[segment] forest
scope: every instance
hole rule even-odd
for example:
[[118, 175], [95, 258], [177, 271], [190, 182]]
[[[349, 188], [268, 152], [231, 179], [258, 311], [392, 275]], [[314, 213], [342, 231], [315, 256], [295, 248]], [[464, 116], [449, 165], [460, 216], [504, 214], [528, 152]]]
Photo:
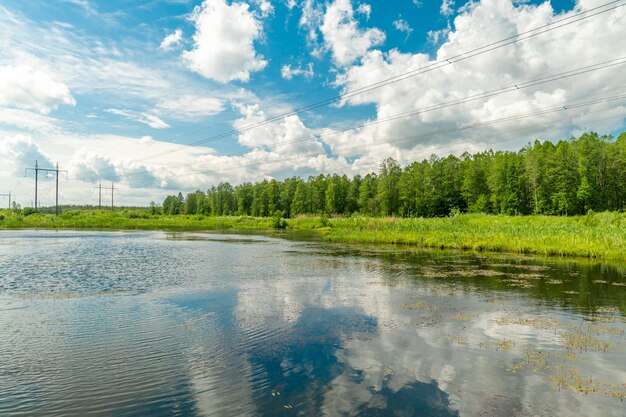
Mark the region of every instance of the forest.
[[168, 196], [162, 204], [163, 214], [201, 214], [213, 216], [244, 215], [263, 217], [279, 215], [286, 218], [309, 214], [348, 215], [356, 213], [373, 216], [436, 217], [448, 216], [455, 213], [477, 213], [519, 215], [537, 214], [550, 215], [579, 215], [594, 211], [620, 211], [626, 207], [626, 131], [616, 138], [591, 132], [556, 143], [538, 140], [517, 151], [488, 151], [472, 154], [437, 156], [402, 167], [395, 159], [388, 158], [381, 162], [378, 172], [349, 178], [345, 175], [318, 175], [304, 179], [292, 177], [279, 181], [274, 179], [236, 185], [223, 182], [207, 190]]

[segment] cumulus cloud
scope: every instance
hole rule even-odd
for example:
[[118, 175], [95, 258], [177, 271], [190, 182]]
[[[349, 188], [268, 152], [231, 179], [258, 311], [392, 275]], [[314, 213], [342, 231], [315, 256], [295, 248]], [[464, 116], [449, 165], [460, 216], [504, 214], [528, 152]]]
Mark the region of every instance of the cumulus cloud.
[[366, 3], [360, 3], [358, 7], [357, 8], [357, 13], [359, 13], [365, 16], [367, 20], [369, 20], [371, 13], [371, 5]]
[[[250, 148], [257, 149], [276, 146], [279, 143], [298, 141], [277, 147], [276, 150], [281, 154], [292, 154], [307, 153], [311, 155], [316, 155], [320, 153], [325, 154], [320, 143], [316, 141], [313, 132], [306, 127], [297, 115], [292, 115], [275, 122], [267, 123], [252, 129], [246, 130], [239, 134], [238, 139], [239, 143]], [[257, 104], [252, 105], [238, 104], [237, 107], [243, 117], [237, 119], [233, 125], [234, 128], [243, 130], [252, 125], [263, 122], [267, 119], [266, 114], [261, 110]]]
[[443, 16], [449, 16], [453, 14], [454, 12], [454, 6], [455, 0], [442, 0], [442, 3], [440, 7], [440, 11]]
[[179, 45], [181, 43], [182, 39], [182, 30], [177, 28], [174, 32], [166, 36], [161, 43], [159, 47], [160, 49], [167, 50], [171, 49], [175, 46]]
[[67, 85], [61, 82], [54, 80], [49, 71], [39, 68], [35, 68], [29, 64], [17, 65], [10, 65], [0, 66], [0, 105], [14, 107], [21, 109], [35, 110], [41, 113], [46, 114], [60, 105], [64, 104], [74, 106], [76, 102]]
[[195, 25], [196, 31], [193, 37], [194, 43], [193, 49], [183, 53], [183, 59], [189, 68], [205, 77], [223, 83], [235, 80], [244, 81], [249, 81], [251, 73], [262, 70], [267, 65], [267, 61], [257, 54], [253, 43], [262, 37], [262, 23], [249, 9], [249, 5], [245, 3], [234, 3], [229, 5], [223, 0], [205, 0], [201, 6], [197, 6], [192, 15], [191, 19]]
[[313, 63], [310, 63], [305, 67], [300, 66], [292, 69], [291, 64], [283, 65], [281, 69], [281, 75], [283, 79], [290, 80], [295, 76], [302, 76], [308, 79], [312, 78], [314, 75], [313, 67]]
[[348, 66], [360, 58], [372, 47], [382, 44], [385, 40], [385, 34], [378, 28], [360, 29], [357, 21], [354, 16], [354, 12], [352, 4], [350, 0], [336, 0], [327, 7], [323, 18], [323, 22], [320, 28], [326, 47], [331, 51], [333, 59], [338, 66]]
[[80, 149], [73, 154], [69, 169], [72, 173], [72, 177], [87, 181], [103, 180], [112, 181], [119, 181], [120, 178], [114, 164], [110, 158], [106, 158], [92, 151], [84, 149]]
[[452, 30], [449, 21], [447, 27], [439, 30], [432, 30], [427, 32], [427, 38], [428, 42], [432, 44], [437, 46], [446, 39], [448, 35]]
[[399, 31], [406, 34], [405, 41], [406, 41], [411, 34], [413, 30], [406, 20], [405, 20], [401, 18], [400, 19], [394, 20], [393, 23], [394, 28]]
[[[616, 58], [614, 51], [626, 47], [620, 22], [626, 15], [626, 10], [619, 8], [573, 25], [566, 26], [499, 49], [379, 88], [344, 99], [344, 105], [375, 105], [377, 115], [371, 120], [383, 122], [323, 138], [331, 148], [340, 155], [369, 160], [389, 155], [405, 163], [433, 152], [440, 154], [478, 150], [490, 147], [510, 149], [517, 148], [533, 138], [557, 139], [589, 124], [587, 113], [613, 114], [616, 108], [626, 112], [626, 105], [622, 102], [605, 103], [560, 114], [553, 114], [453, 133], [425, 136], [431, 133], [460, 128], [508, 116], [524, 114], [573, 102], [587, 100], [589, 96], [603, 97], [624, 89], [622, 82], [623, 65], [600, 70], [588, 75], [548, 83], [482, 100], [424, 112], [386, 122], [389, 117], [416, 111], [521, 82]], [[409, 73], [419, 73], [420, 69], [491, 42], [524, 32], [574, 14], [579, 10], [556, 14], [548, 2], [536, 6], [507, 0], [485, 0], [467, 9], [455, 18], [453, 28], [435, 53], [436, 60], [426, 54], [373, 50], [366, 54], [359, 65], [351, 66], [335, 80], [348, 92]], [[607, 131], [619, 128], [624, 117], [604, 121], [601, 125]], [[578, 5], [584, 10], [598, 4], [582, 2]], [[523, 136], [512, 131], [518, 129], [525, 129]], [[489, 28], [489, 39], [485, 39], [486, 28]], [[581, 48], [585, 50], [584, 56], [579, 55]]]
[[106, 109], [105, 111], [109, 113], [121, 116], [127, 119], [145, 124], [155, 129], [166, 129], [171, 126], [162, 120], [156, 115], [142, 112], [138, 112], [129, 110], [115, 109]]
[[0, 137], [0, 155], [4, 163], [2, 169], [9, 170], [8, 174], [20, 175], [24, 175], [24, 168], [29, 167], [33, 167], [36, 160], [40, 167], [44, 167], [48, 168], [54, 166], [48, 155], [43, 152], [37, 144], [35, 144], [29, 135], [19, 135]]
[[267, 0], [255, 0], [255, 2], [260, 12], [260, 17], [262, 18], [266, 18], [273, 14], [274, 12], [274, 8], [272, 4]]

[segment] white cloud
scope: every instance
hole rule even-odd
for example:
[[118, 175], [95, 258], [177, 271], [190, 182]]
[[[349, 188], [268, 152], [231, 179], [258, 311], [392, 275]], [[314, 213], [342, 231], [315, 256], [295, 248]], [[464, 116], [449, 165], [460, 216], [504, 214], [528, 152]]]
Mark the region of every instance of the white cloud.
[[272, 4], [267, 0], [255, 0], [255, 2], [260, 11], [260, 17], [262, 18], [266, 18], [273, 14], [274, 12], [274, 8]]
[[12, 126], [23, 130], [40, 131], [45, 132], [58, 131], [58, 120], [48, 116], [35, 112], [24, 110], [0, 107], [0, 125]]
[[202, 5], [195, 8], [191, 20], [195, 23], [196, 31], [193, 37], [194, 41], [193, 49], [183, 53], [183, 59], [189, 68], [207, 78], [224, 83], [235, 80], [249, 81], [251, 73], [262, 70], [268, 62], [256, 54], [253, 43], [262, 37], [262, 24], [249, 9], [249, 5], [245, 3], [234, 3], [229, 5], [223, 0], [205, 0]]
[[448, 35], [451, 31], [451, 27], [448, 21], [447, 27], [439, 30], [432, 30], [427, 32], [427, 38], [428, 42], [436, 46], [447, 39]]
[[358, 7], [357, 8], [357, 13], [363, 14], [366, 18], [368, 21], [371, 15], [371, 5], [366, 3], [360, 3]]
[[382, 44], [385, 39], [385, 33], [376, 28], [372, 28], [363, 30], [358, 27], [358, 23], [354, 17], [354, 11], [350, 0], [335, 0], [326, 10], [320, 29], [324, 37], [324, 41], [327, 48], [332, 52], [332, 56], [335, 63], [341, 66], [348, 66], [361, 57], [372, 47]]
[[406, 34], [406, 36], [405, 41], [406, 41], [412, 32], [413, 30], [406, 20], [405, 20], [401, 18], [393, 21], [393, 26], [399, 31]]
[[302, 76], [308, 79], [312, 78], [314, 75], [313, 67], [313, 63], [309, 63], [305, 68], [300, 66], [296, 68], [292, 68], [290, 64], [283, 65], [281, 69], [281, 75], [283, 79], [290, 80], [295, 76]]
[[440, 11], [443, 16], [449, 16], [453, 14], [454, 12], [454, 6], [455, 0], [442, 0], [442, 3], [440, 7]]
[[0, 155], [3, 161], [2, 171], [9, 175], [23, 175], [25, 167], [33, 167], [36, 160], [40, 167], [44, 167], [48, 168], [54, 166], [48, 155], [43, 152], [38, 145], [34, 143], [31, 137], [26, 135], [9, 136], [0, 137]]
[[[245, 131], [239, 134], [238, 139], [239, 143], [247, 147], [255, 149], [274, 146], [279, 143], [294, 141], [296, 139], [308, 138], [310, 140], [304, 140], [279, 146], [276, 151], [281, 154], [307, 154], [315, 156], [320, 153], [324, 154], [323, 149], [320, 143], [316, 141], [313, 132], [306, 128], [300, 119], [297, 115], [292, 115], [278, 121], [264, 124], [264, 125]], [[244, 129], [249, 126], [266, 121], [266, 114], [260, 109], [258, 105], [250, 105], [238, 104], [237, 106], [243, 117], [235, 121], [233, 125], [234, 129]]]
[[190, 94], [186, 94], [178, 98], [172, 99], [165, 99], [160, 101], [157, 106], [157, 110], [162, 114], [166, 114], [171, 117], [181, 120], [194, 120], [220, 113], [224, 109], [222, 100], [217, 98], [200, 96]]
[[106, 109], [105, 111], [109, 113], [121, 116], [127, 119], [145, 124], [155, 129], [165, 129], [170, 128], [170, 125], [165, 122], [155, 115], [147, 113], [134, 111], [130, 110], [114, 109]]
[[114, 164], [110, 158], [105, 158], [90, 150], [84, 149], [78, 149], [72, 156], [68, 170], [72, 173], [72, 177], [82, 179], [86, 181], [106, 180], [107, 181], [119, 181], [120, 178]]
[[42, 68], [37, 69], [27, 63], [20, 65], [10, 65], [0, 66], [0, 105], [14, 107], [21, 109], [35, 110], [41, 113], [46, 114], [60, 105], [64, 104], [74, 106], [76, 102], [67, 85], [61, 82], [54, 80], [50, 72]]
[[182, 40], [182, 30], [177, 28], [174, 32], [166, 36], [161, 43], [159, 47], [161, 49], [166, 50], [173, 49], [171, 48], [180, 44]]
[[[361, 158], [365, 164], [389, 155], [406, 163], [434, 152], [441, 155], [447, 152], [459, 153], [492, 147], [498, 149], [516, 149], [532, 138], [558, 139], [590, 126], [589, 120], [600, 115], [585, 117], [587, 113], [613, 114], [618, 108], [624, 115], [626, 105], [622, 102], [606, 103], [564, 114], [559, 113], [454, 133], [408, 140], [413, 137], [525, 113], [587, 99], [591, 96], [602, 98], [623, 90], [623, 64], [586, 75], [545, 84], [477, 101], [426, 112], [323, 137], [324, 141], [339, 155]], [[626, 17], [626, 10], [620, 8], [573, 25], [566, 26], [506, 47], [391, 84], [344, 100], [347, 105], [373, 104], [376, 108], [374, 121], [456, 100], [517, 83], [616, 58], [615, 51], [626, 50], [626, 40], [619, 22]], [[548, 2], [536, 5], [522, 4], [508, 0], [490, 0], [478, 3], [454, 19], [454, 29], [445, 38], [433, 39], [443, 43], [434, 54], [439, 62], [458, 54], [566, 17], [579, 10], [556, 15]], [[364, 56], [360, 65], [352, 66], [335, 81], [349, 92], [393, 77], [421, 70], [437, 61], [426, 55], [374, 50]], [[596, 124], [595, 130], [611, 131], [622, 126], [623, 117], [615, 117]], [[514, 133], [519, 129], [524, 129], [525, 134]], [[592, 6], [580, 3], [583, 9]], [[489, 39], [484, 37], [489, 27]]]

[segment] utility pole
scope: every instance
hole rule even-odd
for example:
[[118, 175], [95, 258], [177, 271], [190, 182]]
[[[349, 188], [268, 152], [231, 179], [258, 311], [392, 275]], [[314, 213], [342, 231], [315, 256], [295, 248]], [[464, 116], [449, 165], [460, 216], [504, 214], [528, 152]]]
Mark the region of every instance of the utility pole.
[[36, 211], [38, 207], [37, 193], [38, 193], [38, 171], [49, 172], [56, 172], [56, 212], [57, 217], [59, 214], [59, 204], [58, 200], [59, 190], [59, 182], [58, 184], [59, 176], [59, 172], [65, 172], [67, 176], [67, 170], [60, 170], [57, 161], [56, 168], [40, 168], [37, 161], [35, 161], [35, 168], [25, 168], [25, 177], [29, 170], [35, 171], [35, 202], [34, 207]]
[[[112, 181], [110, 189], [111, 193], [111, 211], [114, 211], [114, 192], [115, 190], [119, 190], [119, 188], [114, 187], [114, 183]], [[100, 186], [101, 188], [101, 183]]]
[[100, 210], [102, 207], [102, 184], [100, 180], [99, 183], [98, 187], [96, 187], [99, 191], [99, 201], [98, 206]]
[[0, 194], [0, 196], [8, 197], [8, 207], [10, 210], [11, 206], [11, 192], [7, 193], [9, 194]]

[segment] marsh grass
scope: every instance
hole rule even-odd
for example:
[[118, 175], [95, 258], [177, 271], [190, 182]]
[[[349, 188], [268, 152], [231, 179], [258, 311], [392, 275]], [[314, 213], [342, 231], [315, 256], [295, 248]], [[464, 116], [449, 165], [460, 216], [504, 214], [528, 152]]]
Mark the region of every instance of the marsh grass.
[[[574, 256], [626, 260], [626, 213], [608, 212], [569, 217], [547, 216], [508, 216], [477, 214], [463, 214], [446, 218], [376, 218], [360, 216], [327, 218], [323, 217], [299, 217], [287, 220], [283, 225], [291, 234], [312, 233], [328, 241], [346, 243], [408, 245], [418, 247], [557, 256]], [[59, 216], [37, 213], [26, 216], [21, 213], [10, 210], [0, 210], [4, 218], [0, 222], [0, 229], [41, 228], [49, 229], [174, 230], [188, 231], [217, 230], [251, 230], [268, 231], [275, 230], [275, 219], [244, 216], [225, 216], [217, 217], [198, 215], [154, 215], [138, 210], [125, 210], [117, 212], [102, 210], [72, 210]], [[615, 285], [626, 285], [622, 283], [611, 283]]]

